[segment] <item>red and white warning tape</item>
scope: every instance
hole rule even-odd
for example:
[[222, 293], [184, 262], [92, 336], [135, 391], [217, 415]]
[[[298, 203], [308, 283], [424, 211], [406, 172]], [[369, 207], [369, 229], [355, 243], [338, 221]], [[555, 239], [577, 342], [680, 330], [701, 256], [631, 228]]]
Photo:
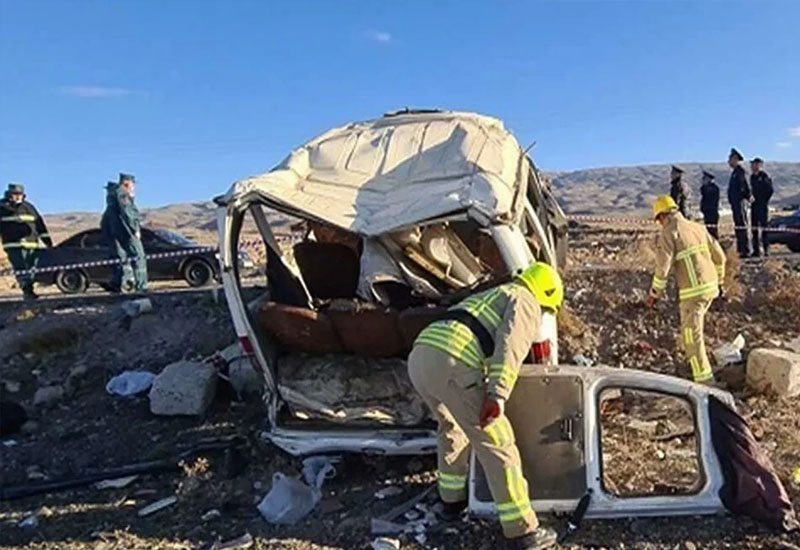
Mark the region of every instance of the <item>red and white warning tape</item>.
[[[34, 268], [26, 270], [19, 270], [7, 269], [0, 272], [0, 276], [11, 275], [21, 276], [29, 274], [34, 275], [41, 273], [63, 271], [67, 271], [84, 268], [107, 266], [125, 263], [128, 260], [124, 260], [117, 258], [111, 258], [109, 259], [58, 265], [54, 265]], [[216, 251], [216, 247], [195, 247], [197, 248], [186, 249], [178, 251], [146, 254], [146, 259], [151, 260], [183, 256]]]
[[[640, 226], [655, 230], [660, 229], [651, 219], [641, 218], [608, 217], [588, 215], [568, 215], [568, 221], [613, 225], [627, 225]], [[773, 233], [787, 233], [800, 234], [800, 229], [796, 228], [776, 227], [765, 227], [761, 231]], [[732, 223], [715, 224], [720, 228], [731, 229], [744, 229], [749, 231], [754, 228], [746, 226], [737, 226]], [[706, 225], [710, 227], [714, 225], [710, 224]]]

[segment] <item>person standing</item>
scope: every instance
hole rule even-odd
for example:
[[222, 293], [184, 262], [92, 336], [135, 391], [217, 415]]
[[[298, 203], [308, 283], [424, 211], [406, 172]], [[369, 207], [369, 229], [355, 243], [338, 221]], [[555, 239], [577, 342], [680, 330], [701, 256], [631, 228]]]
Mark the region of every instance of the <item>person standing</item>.
[[128, 174], [120, 173], [119, 182], [116, 186], [107, 185], [107, 208], [101, 220], [101, 228], [109, 245], [109, 252], [112, 257], [119, 258], [120, 262], [114, 270], [114, 278], [111, 289], [123, 292], [145, 292], [148, 286], [146, 257], [141, 240], [141, 221], [139, 211], [135, 204], [135, 176]]
[[738, 150], [732, 148], [727, 161], [732, 170], [728, 187], [728, 199], [731, 206], [735, 228], [737, 250], [741, 258], [747, 258], [750, 254], [749, 230], [748, 217], [749, 206], [752, 201], [751, 192], [744, 169], [741, 165], [744, 158]]
[[38, 263], [40, 250], [43, 246], [52, 247], [53, 243], [42, 217], [33, 205], [27, 201], [23, 185], [13, 183], [8, 186], [4, 199], [0, 203], [0, 236], [2, 237], [3, 247], [15, 271], [15, 275], [22, 290], [25, 299], [34, 299], [38, 297], [34, 291], [34, 275], [30, 270], [34, 269]]
[[676, 165], [672, 165], [670, 175], [671, 180], [670, 189], [670, 195], [676, 203], [680, 211], [684, 217], [689, 218], [688, 213], [688, 200], [689, 190], [682, 180], [684, 170]]
[[551, 530], [540, 526], [537, 517], [530, 504], [528, 484], [522, 472], [520, 453], [516, 445], [513, 427], [504, 412], [506, 401], [512, 393], [521, 365], [530, 350], [544, 310], [556, 312], [563, 300], [563, 285], [558, 273], [548, 264], [538, 262], [529, 267], [510, 282], [471, 296], [450, 309], [444, 318], [429, 325], [418, 335], [408, 360], [408, 370], [411, 381], [437, 418], [438, 491], [444, 505], [442, 520], [456, 519], [467, 506], [469, 458], [472, 449], [484, 469], [508, 548], [523, 550], [540, 550], [555, 545], [557, 535]]
[[707, 355], [704, 340], [704, 318], [714, 299], [719, 296], [725, 269], [725, 255], [718, 241], [711, 236], [703, 225], [685, 219], [670, 196], [664, 195], [657, 198], [653, 205], [653, 218], [662, 228], [656, 242], [656, 262], [649, 299], [650, 306], [654, 308], [655, 302], [664, 294], [670, 272], [674, 264], [676, 281], [679, 292], [679, 306], [682, 340], [693, 378], [696, 383], [714, 384], [714, 376]]
[[707, 230], [715, 239], [719, 239], [718, 233], [720, 193], [719, 188], [715, 182], [715, 175], [703, 169], [702, 173], [701, 198], [701, 210]]
[[768, 174], [763, 170], [764, 161], [759, 157], [755, 157], [751, 162], [751, 172], [750, 185], [753, 197], [751, 213], [753, 257], [760, 257], [760, 243], [763, 243], [764, 256], [768, 256], [768, 235], [766, 230], [768, 221], [769, 200], [771, 199], [774, 190], [772, 181]]

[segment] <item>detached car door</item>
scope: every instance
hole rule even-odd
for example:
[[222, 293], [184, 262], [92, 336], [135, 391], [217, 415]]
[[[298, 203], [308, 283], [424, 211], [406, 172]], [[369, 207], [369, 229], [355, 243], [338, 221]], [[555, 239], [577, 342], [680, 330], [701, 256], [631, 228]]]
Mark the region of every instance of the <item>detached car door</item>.
[[[619, 517], [656, 515], [713, 514], [724, 510], [717, 494], [723, 480], [711, 439], [708, 406], [710, 394], [732, 404], [731, 395], [680, 379], [647, 372], [605, 368], [524, 366], [505, 409], [514, 429], [533, 508], [543, 512], [572, 512], [582, 497], [589, 494], [588, 517]], [[473, 456], [470, 480], [470, 511], [479, 516], [494, 515], [495, 509], [482, 467]]]

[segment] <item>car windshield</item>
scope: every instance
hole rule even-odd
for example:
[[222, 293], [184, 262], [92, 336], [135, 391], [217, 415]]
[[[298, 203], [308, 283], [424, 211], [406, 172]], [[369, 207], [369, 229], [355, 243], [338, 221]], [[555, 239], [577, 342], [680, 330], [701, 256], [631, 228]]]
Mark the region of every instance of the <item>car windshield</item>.
[[156, 229], [152, 231], [157, 235], [157, 236], [171, 244], [182, 246], [197, 246], [197, 243], [177, 233], [164, 229]]

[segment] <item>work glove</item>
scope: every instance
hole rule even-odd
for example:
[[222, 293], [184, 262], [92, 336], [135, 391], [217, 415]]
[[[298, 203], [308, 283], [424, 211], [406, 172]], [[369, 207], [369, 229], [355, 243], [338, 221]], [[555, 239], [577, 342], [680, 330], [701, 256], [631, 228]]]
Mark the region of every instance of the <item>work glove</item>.
[[481, 428], [484, 428], [490, 424], [504, 413], [504, 406], [505, 400], [496, 396], [485, 395], [480, 414], [480, 422]]
[[659, 298], [659, 296], [655, 291], [651, 290], [648, 300], [648, 305], [651, 309], [654, 308], [656, 303]]

